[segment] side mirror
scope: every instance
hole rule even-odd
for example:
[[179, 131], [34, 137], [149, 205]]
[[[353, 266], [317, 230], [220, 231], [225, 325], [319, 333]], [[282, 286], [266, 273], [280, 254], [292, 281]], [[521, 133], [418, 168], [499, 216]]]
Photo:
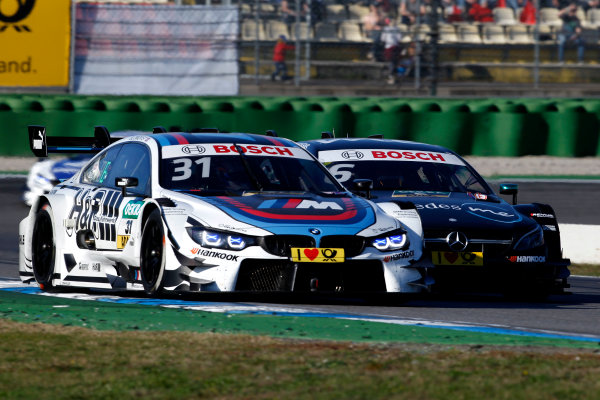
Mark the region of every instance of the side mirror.
[[123, 197], [126, 197], [127, 195], [126, 191], [128, 187], [137, 187], [138, 185], [138, 179], [134, 177], [117, 177], [115, 180], [115, 184], [116, 186], [121, 188]]
[[373, 181], [370, 179], [356, 179], [353, 181], [354, 185], [354, 189], [358, 192], [365, 192], [366, 194], [365, 198], [370, 199], [371, 197], [371, 193], [370, 193], [373, 187]]
[[512, 200], [513, 205], [517, 204], [518, 184], [505, 183], [504, 184], [500, 184], [499, 193], [503, 195], [512, 195], [513, 199]]

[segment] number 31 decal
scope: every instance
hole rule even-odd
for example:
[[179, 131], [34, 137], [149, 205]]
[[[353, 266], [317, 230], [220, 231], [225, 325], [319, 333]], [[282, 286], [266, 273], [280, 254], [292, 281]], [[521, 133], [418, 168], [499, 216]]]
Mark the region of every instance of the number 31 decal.
[[172, 181], [176, 181], [185, 180], [191, 177], [192, 173], [192, 165], [194, 164], [202, 166], [202, 170], [201, 175], [202, 178], [208, 178], [210, 173], [210, 157], [203, 157], [193, 161], [188, 158], [182, 158], [176, 159], [172, 161], [176, 166], [173, 171]]

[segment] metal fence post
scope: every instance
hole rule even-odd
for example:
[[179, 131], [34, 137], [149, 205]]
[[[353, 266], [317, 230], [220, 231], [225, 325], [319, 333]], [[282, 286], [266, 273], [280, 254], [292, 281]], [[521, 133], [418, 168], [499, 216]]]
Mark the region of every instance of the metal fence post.
[[540, 10], [539, 11], [540, 1], [538, 0], [534, 0], [535, 7], [536, 13], [536, 21], [534, 29], [534, 69], [533, 73], [534, 81], [534, 87], [536, 90], [539, 86], [539, 79], [540, 57], [539, 30], [539, 26]]
[[[295, 86], [300, 86], [300, 39], [296, 33], [295, 42], [295, 65], [294, 78]], [[295, 21], [296, 25], [296, 29], [299, 29], [300, 17], [301, 7], [300, 0], [296, 0], [295, 5], [296, 16]]]
[[[306, 33], [305, 56], [305, 74], [304, 78], [308, 81], [310, 78], [310, 32], [312, 28], [312, 0], [308, 0], [307, 28]], [[295, 35], [299, 36], [297, 31]]]
[[260, 21], [259, 14], [259, 8], [260, 0], [255, 0], [255, 10], [254, 14], [255, 18], [255, 35], [254, 48], [255, 80], [255, 84], [258, 85], [259, 81], [259, 74], [260, 62], [259, 58], [260, 54], [259, 47], [259, 25]]

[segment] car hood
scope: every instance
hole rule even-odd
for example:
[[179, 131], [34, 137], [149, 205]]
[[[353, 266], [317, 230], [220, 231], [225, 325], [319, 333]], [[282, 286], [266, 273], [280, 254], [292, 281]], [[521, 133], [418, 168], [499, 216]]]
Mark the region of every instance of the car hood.
[[[359, 197], [351, 196], [323, 196], [309, 193], [281, 194], [266, 192], [240, 196], [191, 196], [218, 209], [230, 218], [229, 224], [234, 226], [236, 222], [245, 225], [252, 225], [276, 234], [298, 234], [306, 229], [317, 228], [322, 235], [355, 235], [360, 233], [366, 236], [373, 236], [400, 227], [400, 223], [380, 210], [370, 202]], [[200, 204], [195, 204], [199, 215], [203, 215], [204, 220], [214, 226], [223, 225], [222, 216], [214, 215], [208, 217], [206, 212]]]
[[495, 195], [484, 195], [476, 193], [438, 192], [382, 191], [373, 191], [374, 202], [405, 201], [413, 203], [420, 214], [424, 230], [444, 230], [487, 231], [491, 230], [498, 231], [525, 231], [529, 229], [533, 229], [536, 224], [534, 220], [518, 212], [509, 204]]

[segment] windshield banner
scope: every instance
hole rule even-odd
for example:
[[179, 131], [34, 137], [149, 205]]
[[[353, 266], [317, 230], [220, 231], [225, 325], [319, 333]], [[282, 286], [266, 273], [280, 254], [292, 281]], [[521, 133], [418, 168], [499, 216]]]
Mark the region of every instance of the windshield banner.
[[426, 151], [394, 149], [354, 149], [350, 150], [331, 150], [319, 152], [319, 160], [324, 163], [344, 161], [372, 161], [376, 160], [395, 161], [405, 161], [428, 162], [458, 165], [465, 165], [461, 159], [450, 153], [443, 153]]
[[255, 145], [251, 144], [235, 145], [231, 143], [206, 143], [204, 144], [191, 144], [164, 146], [162, 149], [162, 155], [163, 159], [182, 157], [198, 156], [239, 155], [238, 147], [244, 155], [251, 156], [274, 157], [280, 157], [297, 158], [311, 160], [311, 156], [303, 149], [295, 147], [291, 147], [268, 145]]

